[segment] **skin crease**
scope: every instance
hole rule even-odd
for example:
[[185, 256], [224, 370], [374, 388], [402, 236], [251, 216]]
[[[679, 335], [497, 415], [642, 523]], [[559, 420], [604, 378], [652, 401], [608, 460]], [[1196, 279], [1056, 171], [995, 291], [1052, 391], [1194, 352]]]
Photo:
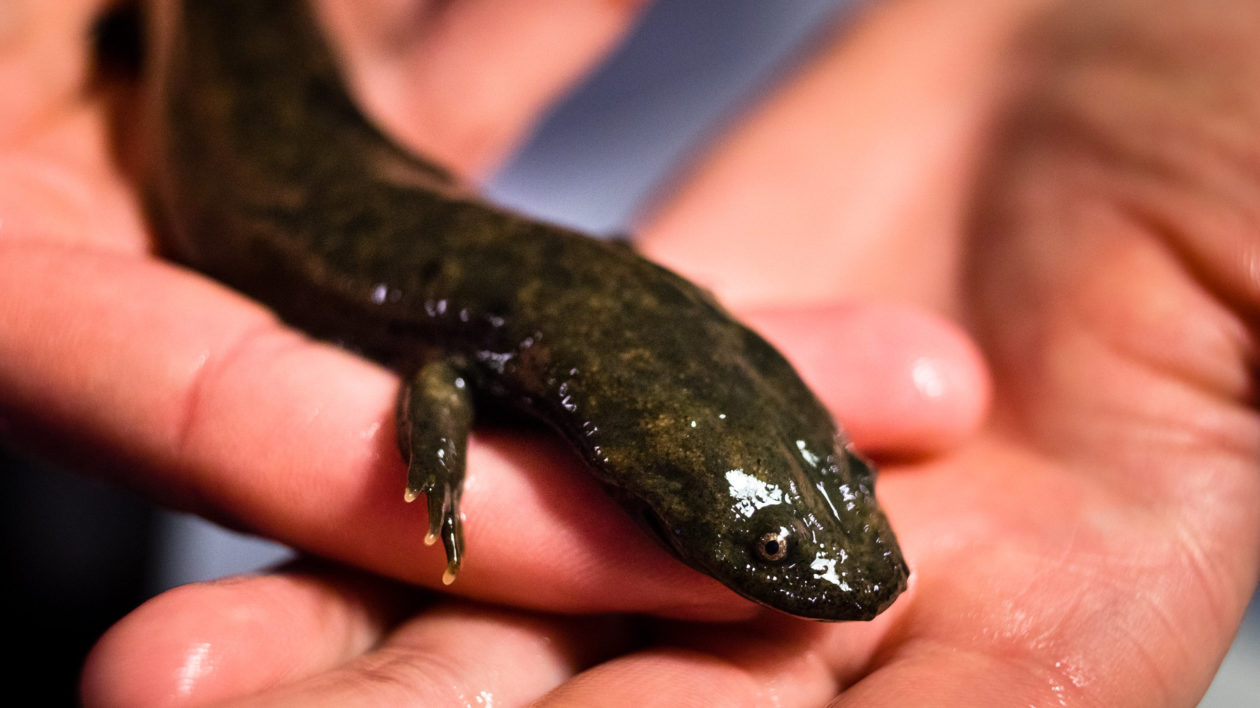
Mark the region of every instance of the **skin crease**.
[[[647, 229], [654, 253], [673, 265], [661, 233], [738, 239], [723, 227], [783, 212], [784, 202], [763, 194], [775, 146], [830, 109], [835, 119], [813, 144], [818, 164], [792, 171], [794, 190], [837, 198], [825, 169], [863, 170], [826, 147], [853, 117], [852, 96], [891, 77], [851, 69], [910, 54], [924, 61], [898, 75], [908, 98], [940, 79], [921, 66], [949, 68], [962, 88], [993, 85], [1017, 67], [1023, 82], [997, 102], [995, 138], [974, 155], [923, 154], [922, 170], [903, 172], [904, 188], [842, 197], [857, 210], [895, 215], [853, 238], [875, 245], [887, 223], [933, 225], [931, 239], [949, 236], [955, 261], [919, 262], [912, 235], [892, 235], [876, 263], [907, 264], [882, 278], [860, 262], [837, 260], [828, 282], [872, 282], [966, 318], [993, 366], [995, 410], [980, 434], [923, 462], [884, 466], [879, 490], [915, 572], [910, 592], [874, 624], [823, 627], [764, 616], [742, 624], [696, 625], [656, 619], [636, 627], [573, 625], [562, 619], [408, 595], [341, 567], [180, 589], [142, 607], [103, 638], [84, 675], [87, 704], [183, 704], [248, 696], [255, 702], [339, 702], [349, 678], [357, 701], [385, 701], [445, 687], [466, 699], [491, 690], [499, 703], [669, 700], [678, 703], [892, 705], [930, 698], [934, 705], [1192, 705], [1211, 677], [1255, 585], [1260, 554], [1260, 435], [1255, 412], [1256, 245], [1246, 210], [1257, 180], [1249, 146], [1260, 112], [1227, 87], [1255, 84], [1256, 49], [1242, 30], [1256, 22], [1248, 3], [1166, 3], [1155, 18], [1139, 2], [1065, 4], [1049, 15], [990, 14], [986, 5], [922, 0], [871, 12], [844, 45], [827, 52], [712, 152]], [[0, 410], [11, 434], [74, 442], [82, 457], [169, 502], [223, 516], [371, 569], [434, 577], [394, 541], [419, 527], [387, 512], [397, 485], [368, 470], [392, 443], [371, 434], [386, 418], [394, 381], [380, 370], [280, 329], [264, 312], [224, 290], [143, 257], [147, 244], [131, 201], [103, 151], [99, 107], [52, 75], [0, 130], [4, 147], [0, 274]], [[736, 618], [750, 610], [614, 532], [583, 541], [581, 509], [549, 507], [526, 493], [561, 477], [563, 455], [490, 435], [478, 441], [486, 481], [468, 492], [468, 516], [487, 519], [480, 549], [516, 535], [560, 541], [566, 552], [537, 554], [501, 571], [545, 609], [663, 610], [709, 600]], [[83, 56], [80, 31], [94, 7], [67, 2], [62, 16], [27, 47], [3, 49], [4, 80]], [[787, 351], [849, 332], [853, 310], [819, 305], [796, 311], [786, 290], [766, 319], [814, 323], [808, 329], [753, 321]], [[913, 448], [894, 428], [929, 427], [956, 443], [969, 431], [959, 416], [906, 420], [837, 388], [827, 403], [883, 432], [888, 455]], [[913, 201], [963, 166], [984, 177], [963, 205]], [[670, 232], [677, 219], [702, 217], [687, 206], [717, 182], [729, 196], [718, 225]], [[986, 112], [993, 95], [974, 88], [917, 112]], [[902, 30], [969, 13], [970, 22], [929, 42], [908, 43]], [[773, 239], [779, 251], [798, 254], [834, 232], [814, 225]], [[464, 639], [518, 648], [512, 662], [477, 663]], [[520, 125], [479, 129], [488, 154], [502, 154]], [[616, 602], [620, 607], [564, 605], [554, 583]], [[1005, 34], [989, 54], [955, 56], [953, 47]], [[873, 136], [897, 144], [902, 111], [891, 110]], [[901, 352], [947, 350], [938, 336], [901, 342]], [[361, 509], [374, 498], [387, 518], [364, 523]], [[940, 412], [979, 410], [962, 392]], [[517, 87], [533, 96], [557, 89], [542, 79]], [[767, 261], [750, 240], [745, 274]], [[460, 579], [490, 597], [494, 578], [473, 579]], [[923, 283], [947, 283], [939, 300], [920, 291]], [[517, 493], [510, 508], [498, 497], [501, 482]], [[580, 643], [592, 631], [605, 641], [594, 651]], [[64, 57], [51, 64], [16, 60], [32, 56]], [[984, 214], [984, 219], [950, 221], [948, 214]], [[365, 602], [393, 610], [368, 617]], [[627, 556], [639, 579], [617, 569]], [[265, 652], [286, 636], [302, 641]], [[243, 472], [272, 470], [266, 482]], [[296, 422], [283, 411], [311, 411]]]

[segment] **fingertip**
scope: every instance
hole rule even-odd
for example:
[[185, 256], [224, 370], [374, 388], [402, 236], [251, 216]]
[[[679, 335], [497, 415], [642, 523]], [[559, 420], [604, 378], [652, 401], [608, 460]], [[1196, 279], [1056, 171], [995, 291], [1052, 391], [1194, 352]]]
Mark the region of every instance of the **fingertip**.
[[960, 326], [922, 310], [897, 304], [865, 303], [837, 306], [768, 310], [749, 313], [749, 320], [772, 341], [778, 343], [822, 401], [838, 418], [858, 447], [872, 454], [906, 457], [923, 456], [951, 448], [975, 433], [986, 418], [991, 396], [991, 380], [982, 353]]
[[381, 636], [398, 601], [393, 585], [376, 581], [349, 582], [326, 576], [296, 572], [185, 585], [156, 596], [117, 623], [99, 640], [86, 661], [81, 680], [81, 696], [85, 706], [181, 706], [210, 703], [292, 681], [340, 663], [368, 649]]
[[646, 4], [643, 0], [598, 3], [555, 0], [539, 3], [505, 3], [494, 0], [454, 3], [421, 3], [384, 0], [351, 3], [324, 1], [315, 5], [325, 25], [340, 41], [339, 48], [347, 60], [347, 72], [369, 113], [404, 144], [465, 176], [486, 174], [514, 147], [551, 103], [617, 44]]
[[979, 348], [959, 325], [923, 311], [909, 307], [881, 305], [864, 312], [874, 342], [871, 366], [883, 362], [887, 378], [859, 378], [858, 383], [881, 383], [879, 390], [857, 391], [864, 399], [878, 399], [878, 404], [870, 404], [872, 415], [869, 423], [854, 431], [855, 438], [866, 442], [872, 452], [911, 456], [937, 453], [956, 446], [976, 433], [986, 418], [990, 403], [992, 386], [987, 365]]
[[219, 654], [223, 644], [214, 635], [223, 625], [206, 622], [205, 608], [192, 600], [201, 593], [190, 586], [175, 589], [151, 599], [109, 629], [92, 649], [85, 663], [81, 678], [80, 690], [84, 706], [179, 706], [223, 696], [207, 686], [214, 683], [212, 676], [224, 660]]

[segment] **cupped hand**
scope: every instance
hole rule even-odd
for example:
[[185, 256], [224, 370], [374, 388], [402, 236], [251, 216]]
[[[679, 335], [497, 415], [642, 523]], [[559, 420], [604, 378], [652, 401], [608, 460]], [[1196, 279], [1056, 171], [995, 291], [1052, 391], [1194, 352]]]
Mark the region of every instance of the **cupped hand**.
[[[0, 198], [0, 288], [0, 414], [6, 438], [144, 491], [164, 503], [289, 542], [302, 549], [423, 585], [440, 582], [441, 555], [423, 546], [423, 509], [401, 503], [403, 474], [391, 432], [394, 375], [330, 346], [309, 340], [279, 324], [265, 309], [205, 279], [158, 259], [124, 167], [133, 161], [125, 149], [140, 144], [122, 87], [92, 83], [86, 36], [103, 3], [81, 1], [46, 12], [31, 4], [12, 5], [3, 19], [9, 37], [0, 66], [11, 97], [0, 136], [0, 166], [7, 186]], [[673, 560], [649, 542], [547, 435], [486, 432], [473, 441], [466, 497], [469, 560], [453, 592], [541, 610], [651, 612], [689, 617], [748, 618], [758, 609]], [[529, 31], [518, 17], [471, 3], [415, 23], [415, 36], [399, 36], [390, 5], [325, 7], [350, 57], [362, 97], [403, 140], [437, 155], [474, 179], [500, 156], [551, 97], [630, 21], [632, 8], [568, 8], [569, 25], [585, 31], [557, 52], [553, 12]], [[867, 448], [923, 452], [946, 444], [976, 424], [984, 402], [983, 376], [974, 353], [955, 329], [907, 309], [831, 305], [758, 314], [772, 338], [802, 345], [798, 358], [835, 407], [855, 409], [854, 431]], [[206, 644], [192, 631], [172, 638], [181, 669], [171, 672], [152, 642], [188, 624], [160, 621], [156, 633], [141, 612], [111, 636], [88, 672], [87, 701], [132, 700], [128, 691], [146, 688], [188, 700], [235, 695], [252, 685], [229, 671], [207, 672], [226, 681], [222, 694], [196, 667], [221, 667], [223, 656], [250, 657], [256, 632]], [[508, 84], [469, 61], [468, 48], [486, 40], [489, 23], [511, 28], [512, 43], [496, 40], [490, 65], [518, 67]], [[413, 95], [390, 90], [388, 77], [397, 72], [415, 76], [416, 105], [435, 106], [414, 126], [395, 117]], [[226, 612], [213, 627], [236, 630], [246, 607], [209, 598], [196, 606]], [[836, 367], [882, 373], [828, 385]], [[451, 79], [467, 103], [451, 101]], [[513, 51], [536, 57], [532, 64], [514, 60]], [[258, 658], [291, 659], [287, 653], [263, 653]], [[297, 620], [277, 618], [288, 634]], [[513, 110], [484, 106], [492, 98]]]
[[[994, 373], [994, 414], [981, 435], [950, 454], [885, 472], [879, 487], [915, 573], [911, 595], [898, 603], [869, 655], [820, 643], [817, 650], [843, 669], [839, 705], [1193, 705], [1205, 690], [1256, 586], [1260, 551], [1260, 421], [1257, 414], [1257, 337], [1260, 331], [1260, 171], [1256, 157], [1260, 102], [1244, 88], [1260, 78], [1260, 53], [1249, 31], [1260, 18], [1252, 3], [1141, 2], [1114, 0], [1100, 3], [910, 2], [884, 6], [785, 89], [701, 166], [675, 203], [653, 223], [649, 250], [701, 280], [731, 284], [751, 280], [756, 263], [778, 262], [779, 269], [761, 282], [764, 297], [890, 295], [952, 312], [976, 334]], [[702, 260], [708, 218], [721, 218], [723, 234], [749, 247], [719, 263]], [[801, 189], [790, 211], [755, 197], [766, 190]], [[793, 260], [772, 260], [771, 250], [785, 249]], [[836, 627], [837, 638], [869, 630]]]
[[[1255, 410], [1256, 238], [1247, 230], [1248, 138], [1260, 114], [1229, 89], [1255, 73], [1237, 19], [1185, 5], [1156, 19], [1122, 3], [1042, 15], [1035, 4], [921, 2], [879, 8], [720, 144], [644, 231], [648, 252], [716, 289], [789, 353], [866, 448], [925, 461], [886, 466], [879, 489], [913, 566], [912, 588], [884, 617], [865, 625], [812, 625], [769, 614], [736, 625], [562, 618], [420, 596], [346, 570], [287, 574], [177, 590], [143, 607], [106, 636], [87, 672], [86, 697], [97, 704], [138, 697], [183, 704], [252, 694], [257, 700], [528, 700], [547, 693], [553, 702], [657, 698], [708, 703], [965, 703], [1189, 704], [1207, 683], [1257, 578], [1260, 507]], [[387, 414], [396, 381], [382, 370], [287, 331], [256, 305], [153, 258], [135, 203], [110, 158], [98, 104], [78, 92], [79, 35], [63, 32], [95, 8], [67, 3], [61, 31], [32, 32], [25, 54], [57, 61], [12, 64], [5, 76], [32, 88], [3, 133], [9, 182], [0, 237], [5, 332], [0, 337], [0, 402], [11, 433], [30, 437], [167, 500], [393, 577], [433, 585], [440, 560], [419, 545], [424, 521], [403, 504]], [[513, 17], [474, 1], [408, 24], [391, 15], [406, 3], [338, 19], [365, 101], [399, 136], [473, 175], [491, 165], [550, 98], [629, 21], [626, 6], [568, 7]], [[464, 594], [544, 611], [642, 611], [696, 618], [750, 618], [752, 608], [653, 549], [551, 443], [499, 433], [474, 441], [468, 494], [469, 564], [456, 587]], [[928, 305], [969, 323], [994, 367], [996, 413], [981, 434], [959, 446], [983, 408], [986, 381], [965, 341], [939, 322], [906, 309], [836, 304], [855, 296], [892, 297]], [[557, 55], [549, 26], [560, 11], [587, 32]], [[510, 66], [539, 73], [505, 81], [491, 70], [524, 55]], [[479, 88], [452, 106], [445, 85]], [[63, 72], [39, 81], [19, 70]]]

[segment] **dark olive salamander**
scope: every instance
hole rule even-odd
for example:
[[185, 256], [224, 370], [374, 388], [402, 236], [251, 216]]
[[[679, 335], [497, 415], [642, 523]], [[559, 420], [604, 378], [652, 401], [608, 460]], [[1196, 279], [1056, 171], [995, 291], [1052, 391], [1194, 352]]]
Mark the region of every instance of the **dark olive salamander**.
[[550, 424], [571, 444], [593, 474], [681, 560], [751, 599], [795, 615], [826, 620], [870, 619], [888, 606], [906, 586], [908, 569], [873, 494], [874, 470], [850, 450], [827, 411], [778, 352], [721, 308], [706, 292], [624, 247], [522, 217], [463, 194], [446, 171], [408, 154], [374, 128], [356, 107], [341, 83], [336, 63], [306, 5], [298, 0], [192, 0], [156, 3], [159, 41], [151, 58], [149, 112], [154, 143], [146, 193], [169, 254], [267, 303], [294, 324], [396, 367], [407, 380], [399, 399], [398, 438], [408, 466], [407, 499], [427, 496], [431, 536], [444, 542], [450, 582], [464, 558], [459, 507], [466, 440], [475, 405], [520, 409]]

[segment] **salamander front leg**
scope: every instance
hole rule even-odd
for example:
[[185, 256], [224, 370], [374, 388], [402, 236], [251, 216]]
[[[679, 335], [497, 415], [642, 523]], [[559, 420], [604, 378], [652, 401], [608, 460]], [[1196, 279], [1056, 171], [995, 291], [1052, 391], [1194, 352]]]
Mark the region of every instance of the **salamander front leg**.
[[427, 499], [429, 527], [425, 540], [430, 546], [440, 537], [445, 548], [447, 568], [443, 575], [443, 583], [451, 584], [459, 571], [463, 553], [463, 535], [459, 504], [465, 472], [465, 460], [468, 434], [472, 421], [471, 395], [464, 380], [452, 365], [440, 361], [427, 364], [400, 389], [396, 415], [398, 444], [409, 469], [404, 500], [412, 502], [422, 493]]

